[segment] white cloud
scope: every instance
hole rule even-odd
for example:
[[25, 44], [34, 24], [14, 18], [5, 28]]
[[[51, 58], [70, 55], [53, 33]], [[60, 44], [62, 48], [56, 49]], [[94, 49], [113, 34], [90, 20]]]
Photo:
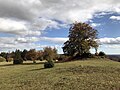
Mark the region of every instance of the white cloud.
[[120, 44], [120, 37], [116, 37], [118, 38], [101, 38], [97, 40], [99, 44]]
[[56, 43], [60, 44], [58, 43], [63, 44], [66, 40], [67, 42], [68, 38], [64, 38], [56, 37], [53, 38], [49, 37], [41, 37], [40, 40], [42, 41], [46, 41]]
[[[73, 1], [65, 0], [60, 0], [56, 2], [55, 0], [50, 0], [52, 1], [46, 0], [41, 0], [41, 3], [44, 7], [43, 6], [44, 10], [41, 14], [41, 15], [45, 15], [45, 17], [49, 17], [49, 18], [53, 17], [55, 18], [63, 21], [69, 23], [76, 21], [83, 21], [83, 22], [93, 18], [93, 15], [97, 12], [117, 12], [116, 9], [119, 8], [120, 4], [120, 1], [118, 0], [117, 1], [111, 0], [108, 1], [104, 0], [90, 0], [92, 1], [84, 0], [71, 0]], [[47, 14], [48, 13], [50, 14]]]
[[39, 49], [44, 47], [48, 45], [35, 44], [34, 42], [40, 41], [37, 39], [39, 38], [33, 37], [28, 38], [30, 37], [25, 38], [27, 37], [20, 38], [22, 37], [0, 37], [0, 43], [1, 41], [0, 46], [0, 52], [3, 51], [8, 51], [6, 52], [11, 51], [17, 49], [23, 50], [24, 49], [28, 49], [28, 50], [32, 48], [32, 49], [35, 48], [37, 49], [38, 47]]
[[[68, 40], [68, 38], [64, 38], [56, 37], [55, 38], [49, 37], [0, 37], [0, 43], [1, 41], [0, 46], [1, 51], [6, 51], [10, 50], [11, 51], [17, 49], [23, 50], [24, 49], [28, 49], [28, 50], [32, 48], [40, 49], [46, 47], [46, 46], [55, 47], [59, 49], [59, 50], [61, 54], [62, 50], [61, 48], [64, 42]], [[119, 49], [120, 45], [120, 37], [116, 37], [118, 38], [101, 38], [97, 40], [99, 44], [105, 46], [104, 48], [117, 49]], [[51, 44], [47, 45], [42, 45], [39, 43], [35, 44], [35, 42], [39, 42], [40, 41], [48, 42], [50, 43], [54, 43], [54, 45], [49, 45]]]
[[118, 20], [119, 21], [120, 20], [120, 16], [111, 16], [110, 19], [114, 20]]
[[19, 43], [33, 43], [39, 41], [39, 38], [35, 37], [22, 37], [24, 38], [18, 37], [20, 38], [16, 38], [15, 41]]
[[18, 21], [6, 18], [0, 18], [0, 32], [12, 34], [17, 35], [23, 36], [30, 35], [38, 35], [42, 34], [38, 31], [34, 30], [29, 30], [31, 29], [27, 26], [27, 22], [22, 21]]
[[93, 27], [97, 27], [101, 25], [100, 23], [92, 23], [91, 26]]
[[[99, 44], [103, 44], [114, 45], [119, 45], [120, 43], [120, 37], [116, 37], [118, 38], [101, 38], [97, 39], [97, 41]], [[68, 40], [68, 38], [54, 37], [55, 38], [47, 37], [40, 37], [39, 40], [42, 41], [46, 41], [51, 42], [58, 43], [62, 44]]]
[[[23, 27], [24, 26], [23, 32], [25, 28], [26, 29], [30, 29], [27, 27], [31, 26], [32, 30], [31, 32], [35, 31], [36, 32], [35, 34], [39, 33], [38, 35], [42, 34], [40, 33], [42, 32], [38, 30], [45, 30], [48, 26], [52, 28], [58, 28], [58, 26], [66, 26], [61, 24], [53, 20], [58, 20], [62, 22], [65, 22], [65, 24], [69, 24], [74, 22], [76, 21], [80, 21], [84, 22], [89, 20], [92, 19], [97, 12], [102, 12], [101, 15], [107, 14], [104, 12], [115, 12], [119, 13], [120, 1], [120, 0], [115, 1], [113, 0], [105, 1], [107, 0], [90, 0], [92, 1], [84, 0], [70, 0], [72, 1], [66, 0], [58, 0], [60, 1], [52, 0], [21, 0], [17, 1], [13, 0], [0, 0], [0, 17], [1, 19], [8, 18], [9, 20], [13, 20], [14, 18], [14, 23], [16, 19], [17, 20], [19, 20], [19, 22], [17, 21], [14, 24], [18, 23], [22, 24], [20, 22], [22, 21], [26, 21], [28, 25], [28, 26], [22, 23]], [[6, 23], [8, 21], [7, 19]], [[40, 16], [40, 20], [39, 18]], [[36, 28], [37, 30], [35, 30]]]
[[120, 49], [120, 45], [106, 45], [105, 47], [107, 48], [116, 49]]
[[[69, 38], [61, 38], [55, 37], [57, 38], [45, 37], [0, 37], [0, 43], [1, 41], [0, 46], [1, 51], [6, 51], [10, 50], [11, 51], [17, 49], [24, 50], [22, 49], [26, 49], [37, 48], [35, 49], [40, 48], [38, 49], [43, 48], [47, 46], [54, 47], [61, 49], [60, 48], [61, 46], [56, 44], [62, 44], [61, 45]], [[40, 42], [38, 41], [50, 42], [54, 43], [57, 45], [41, 45], [40, 43], [36, 44], [34, 43], [36, 42]]]
[[[97, 39], [97, 41], [99, 44], [103, 44], [114, 45], [119, 45], [120, 43], [120, 37], [116, 37], [118, 38], [101, 38]], [[47, 41], [51, 42], [58, 43], [62, 44], [68, 40], [68, 38], [54, 37], [55, 38], [47, 37], [40, 37], [39, 40], [42, 41]]]
[[42, 32], [48, 28], [54, 29], [53, 28], [59, 29], [61, 27], [67, 27], [67, 24], [59, 24], [58, 22], [51, 20], [43, 18], [41, 18], [31, 23], [30, 23], [23, 21], [18, 20], [16, 21], [15, 19], [1, 18], [0, 19], [0, 32], [12, 34], [16, 35], [25, 36], [29, 36], [27, 35], [32, 36], [37, 36], [41, 35]]
[[28, 29], [25, 25], [25, 22], [20, 21], [16, 21], [9, 19], [4, 18], [0, 18], [0, 32], [8, 33], [22, 35], [23, 34], [28, 34], [23, 32], [28, 31]]
[[52, 19], [54, 19], [66, 22], [67, 23], [72, 23], [77, 20], [78, 21], [83, 21], [83, 22], [93, 18], [93, 15], [97, 12], [115, 12], [119, 13], [120, 9], [119, 11], [120, 4], [120, 0], [115, 1], [113, 0], [108, 0], [110, 1], [104, 0], [71, 0], [72, 1], [66, 0], [58, 0], [60, 1], [52, 0], [21, 0], [17, 1], [13, 0], [0, 0], [0, 17], [16, 18], [22, 20], [34, 20], [39, 17], [47, 18]]
[[56, 21], [45, 18], [39, 18], [39, 19], [32, 23], [32, 27], [30, 27], [36, 30], [42, 30], [42, 31], [47, 29], [45, 28], [54, 28], [58, 29], [65, 24], [60, 24], [57, 22]]

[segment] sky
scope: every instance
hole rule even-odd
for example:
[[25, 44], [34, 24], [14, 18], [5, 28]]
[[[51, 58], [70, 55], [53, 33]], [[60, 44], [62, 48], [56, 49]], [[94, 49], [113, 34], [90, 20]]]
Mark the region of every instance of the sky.
[[[58, 53], [63, 53], [62, 50], [63, 43], [68, 40], [69, 29], [71, 25], [72, 24], [76, 21], [79, 22], [83, 22], [88, 23], [99, 32], [98, 38], [98, 42], [100, 45], [98, 51], [103, 51], [107, 54], [120, 54], [120, 0], [0, 0], [0, 52], [7, 51], [12, 51], [16, 49], [21, 49], [19, 50], [27, 49], [27, 50], [35, 48], [35, 49], [40, 50], [47, 46], [54, 47], [58, 49]], [[94, 53], [94, 49], [91, 49], [91, 52]]]

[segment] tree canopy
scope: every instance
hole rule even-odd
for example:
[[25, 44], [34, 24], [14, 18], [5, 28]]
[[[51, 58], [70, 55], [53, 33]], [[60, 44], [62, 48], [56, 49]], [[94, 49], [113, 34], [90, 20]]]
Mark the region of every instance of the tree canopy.
[[95, 48], [96, 52], [97, 51], [98, 45], [95, 39], [97, 39], [97, 34], [98, 36], [97, 32], [98, 34], [97, 30], [93, 29], [89, 24], [85, 23], [79, 23], [77, 22], [75, 23], [70, 27], [69, 32], [69, 40], [67, 40], [64, 44], [63, 48], [63, 52], [68, 55], [72, 55], [73, 56], [78, 55], [82, 55], [86, 53], [90, 53], [90, 48]]
[[49, 60], [51, 60], [56, 59], [57, 55], [57, 49], [56, 48], [46, 47], [44, 49], [44, 54], [43, 52], [44, 56], [43, 54], [44, 58], [44, 59]]

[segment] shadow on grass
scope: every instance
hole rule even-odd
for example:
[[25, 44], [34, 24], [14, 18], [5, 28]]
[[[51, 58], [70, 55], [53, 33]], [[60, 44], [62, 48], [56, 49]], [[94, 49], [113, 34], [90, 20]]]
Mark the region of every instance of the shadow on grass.
[[0, 65], [0, 67], [8, 66], [12, 66], [21, 65], [33, 65], [44, 64], [44, 62], [41, 62], [37, 63], [29, 63], [17, 64], [8, 64]]
[[37, 63], [24, 63], [19, 65], [35, 65], [40, 64], [44, 64], [44, 62], [41, 62]]
[[32, 69], [27, 71], [37, 71], [47, 69], [45, 68], [40, 68], [38, 69]]
[[3, 64], [5, 65], [0, 65], [0, 67], [9, 66], [16, 66], [13, 64]]

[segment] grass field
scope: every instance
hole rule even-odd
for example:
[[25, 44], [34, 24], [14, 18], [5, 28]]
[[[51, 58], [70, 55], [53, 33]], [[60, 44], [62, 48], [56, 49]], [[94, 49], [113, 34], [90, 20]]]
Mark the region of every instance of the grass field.
[[12, 63], [6, 63], [1, 62], [0, 65], [0, 90], [120, 90], [120, 63], [112, 61], [100, 59], [101, 60], [94, 60], [90, 59], [92, 60], [77, 61], [61, 63], [56, 63], [54, 68], [46, 69], [44, 69], [43, 64], [39, 64], [25, 63], [22, 65], [12, 65]]

